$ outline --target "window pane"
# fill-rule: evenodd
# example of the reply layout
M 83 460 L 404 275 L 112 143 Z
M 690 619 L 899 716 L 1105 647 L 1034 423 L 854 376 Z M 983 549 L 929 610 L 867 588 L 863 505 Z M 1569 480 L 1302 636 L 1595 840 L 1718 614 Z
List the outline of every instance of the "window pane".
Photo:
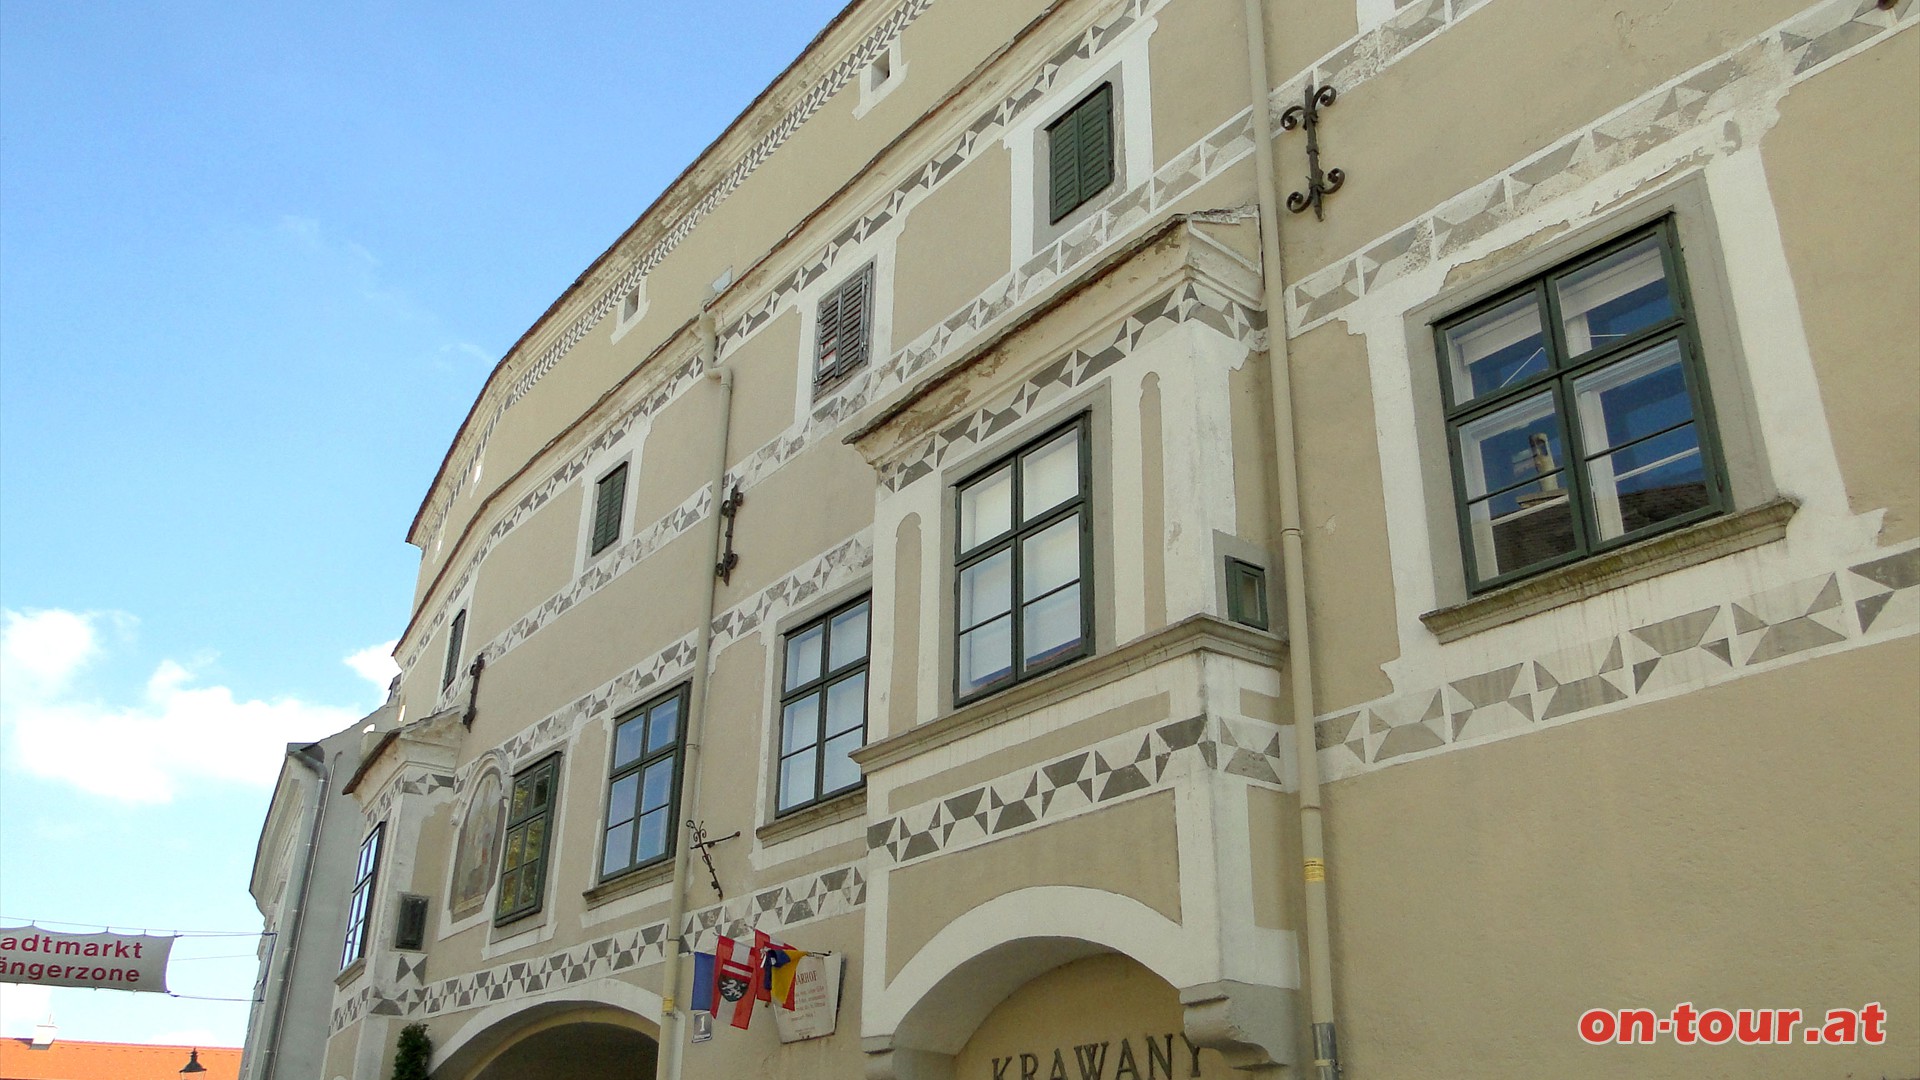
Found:
M 1040 596 L 1080 577 L 1080 515 L 1076 513 L 1038 533 L 1023 540 L 1021 556 L 1022 568 L 1021 594 L 1023 598 Z
M 523 817 L 530 807 L 531 785 L 527 778 L 522 777 L 515 780 L 512 790 L 509 812 L 509 821 L 516 821 Z
M 1710 499 L 1697 433 L 1692 423 L 1592 460 L 1588 466 L 1597 525 L 1602 539 L 1610 539 L 1707 506 Z
M 637 813 L 636 799 L 639 788 L 639 774 L 629 774 L 614 782 L 610 791 L 608 815 L 608 824 L 616 824 L 631 820 Z
M 604 841 L 602 867 L 603 873 L 612 873 L 625 868 L 631 864 L 631 855 L 634 832 L 633 823 L 629 821 L 619 824 L 608 830 Z
M 1537 492 L 1528 497 L 1539 500 L 1516 503 L 1512 493 L 1470 504 L 1469 513 L 1476 573 L 1482 580 L 1573 551 L 1577 543 L 1570 505 L 1563 491 L 1542 494 Z
M 818 737 L 820 696 L 817 691 L 787 705 L 783 711 L 782 720 L 782 754 L 790 753 L 814 742 Z
M 963 489 L 960 496 L 959 531 L 960 550 L 967 551 L 987 540 L 1005 533 L 1011 526 L 1012 469 L 1007 467 Z
M 513 871 L 503 875 L 500 895 L 498 901 L 497 911 L 504 913 L 510 911 L 515 907 L 520 875 L 518 871 Z
M 1624 250 L 1563 277 L 1556 283 L 1568 350 L 1574 356 L 1606 346 L 1673 316 L 1674 309 L 1664 275 L 1658 238 L 1650 237 Z
M 1561 485 L 1559 474 L 1565 460 L 1558 415 L 1551 394 L 1542 392 L 1459 428 L 1459 447 L 1470 499 L 1524 485 L 1504 495 L 1504 504 L 1495 512 L 1506 512 L 1529 500 L 1538 501 L 1558 496 Z
M 959 647 L 959 690 L 963 695 L 1011 673 L 1011 616 L 1003 616 L 984 626 L 961 635 Z
M 1080 489 L 1079 428 L 1075 427 L 1022 457 L 1022 521 L 1031 521 L 1045 512 L 1078 495 Z
M 1012 554 L 1010 549 L 995 554 L 961 572 L 959 595 L 959 627 L 965 631 L 983 621 L 1011 610 L 1011 572 Z
M 529 822 L 526 826 L 522 866 L 538 862 L 543 856 L 543 843 L 547 822 L 546 817 L 540 817 Z
M 1588 455 L 1633 441 L 1692 420 L 1692 408 L 1681 364 L 1679 343 L 1668 341 L 1574 381 L 1575 399 Z
M 823 669 L 823 652 L 826 629 L 822 626 L 816 625 L 787 639 L 785 686 L 789 690 L 820 677 Z
M 650 811 L 667 805 L 671 799 L 674 764 L 673 758 L 669 757 L 646 767 L 641 806 L 642 811 Z
M 832 685 L 828 690 L 827 703 L 826 732 L 830 737 L 851 730 L 859 731 L 864 726 L 866 701 L 866 676 L 864 672 L 849 677 Z
M 831 622 L 831 643 L 829 653 L 829 662 L 832 668 L 837 670 L 865 658 L 868 645 L 869 606 L 864 603 L 837 616 Z
M 1081 640 L 1080 587 L 1076 584 L 1025 606 L 1023 614 L 1023 631 L 1024 663 L 1029 666 L 1040 664 L 1072 650 Z
M 511 870 L 519 866 L 522 860 L 522 855 L 525 833 L 523 829 L 516 829 L 509 832 L 507 837 L 503 859 L 503 868 Z
M 634 858 L 636 864 L 663 855 L 667 849 L 669 819 L 665 808 L 645 814 L 639 821 L 639 830 Z
M 862 738 L 857 731 L 828 741 L 825 747 L 821 793 L 826 794 L 847 788 L 858 783 L 860 779 L 860 768 L 847 756 L 862 745 Z
M 532 906 L 537 901 L 540 875 L 530 869 L 521 875 L 515 907 L 520 908 Z
M 550 802 L 552 774 L 551 769 L 543 769 L 533 780 L 530 802 L 530 809 L 536 809 L 544 807 Z
M 784 810 L 796 805 L 807 802 L 815 797 L 815 749 L 810 747 L 781 762 L 779 809 Z
M 616 729 L 614 754 L 612 767 L 617 770 L 635 761 L 642 753 L 642 739 L 644 728 L 644 717 L 636 716 L 619 724 Z
M 676 737 L 680 710 L 680 698 L 676 695 L 655 706 L 649 711 L 647 749 L 650 754 L 661 750 L 673 743 Z
M 1531 293 L 1448 328 L 1444 333 L 1455 402 L 1462 403 L 1503 388 L 1519 384 L 1548 370 L 1546 342 L 1536 297 Z

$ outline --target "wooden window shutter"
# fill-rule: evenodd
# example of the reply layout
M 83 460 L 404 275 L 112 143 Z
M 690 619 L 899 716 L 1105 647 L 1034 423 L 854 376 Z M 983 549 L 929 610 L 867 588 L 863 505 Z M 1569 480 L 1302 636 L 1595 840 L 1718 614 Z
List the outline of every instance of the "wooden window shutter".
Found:
M 837 287 L 822 300 L 818 318 L 816 371 L 815 384 L 824 384 L 863 365 L 868 360 L 873 267 L 869 264 L 853 277 Z
M 627 465 L 623 463 L 598 482 L 592 532 L 591 553 L 596 555 L 618 539 L 623 508 L 627 474 Z
M 443 689 L 451 685 L 457 675 L 467 610 L 463 609 L 454 618 L 450 627 L 447 652 L 442 685 Z
M 823 300 L 819 313 L 817 331 L 816 382 L 825 382 L 833 376 L 840 346 L 840 310 L 841 292 L 836 289 Z
M 1057 223 L 1108 185 L 1113 180 L 1112 84 L 1104 84 L 1048 127 L 1050 223 Z

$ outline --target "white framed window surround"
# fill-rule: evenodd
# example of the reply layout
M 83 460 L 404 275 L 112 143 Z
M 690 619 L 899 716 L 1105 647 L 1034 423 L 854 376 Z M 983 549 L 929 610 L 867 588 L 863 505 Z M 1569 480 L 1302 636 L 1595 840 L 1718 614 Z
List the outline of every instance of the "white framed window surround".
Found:
M 635 428 L 611 446 L 592 457 L 580 474 L 578 482 L 582 487 L 573 574 L 576 578 L 597 563 L 612 556 L 634 535 L 636 524 L 634 520 L 637 488 L 641 474 L 645 424 L 636 423 Z M 623 473 L 621 493 L 618 497 L 614 538 L 596 549 L 596 543 L 604 538 L 606 523 L 603 519 L 603 502 L 610 495 L 603 486 Z
M 856 119 L 862 118 L 890 94 L 904 81 L 907 70 L 900 37 L 896 36 L 888 45 L 859 75 L 860 99 L 852 112 Z
M 832 265 L 789 300 L 800 317 L 798 356 L 793 390 L 794 424 L 804 426 L 816 409 L 865 384 L 867 376 L 891 355 L 893 331 L 894 286 L 898 239 L 907 215 L 900 215 L 858 246 L 843 248 L 835 255 Z M 865 359 L 861 365 L 824 383 L 818 382 L 822 303 L 864 272 L 872 275 L 867 297 Z
M 1119 195 L 1152 177 L 1153 155 L 1149 44 L 1158 22 L 1150 17 L 1127 30 L 1095 66 L 1059 83 L 1007 128 L 1003 141 L 1010 155 L 1012 176 L 1011 248 L 1016 265 L 1066 234 Z M 1112 86 L 1113 146 L 1113 177 L 1111 183 L 1056 222 L 1050 221 L 1048 128 L 1104 84 Z
M 1782 490 L 1763 440 L 1750 340 L 1738 325 L 1724 237 L 1733 224 L 1717 215 L 1705 177 L 1697 171 L 1581 224 L 1506 265 L 1421 300 L 1398 314 L 1406 336 L 1413 415 L 1408 418 L 1419 460 L 1427 555 L 1418 593 L 1431 588 L 1432 603 L 1414 599 L 1418 611 L 1461 604 L 1470 594 L 1469 558 L 1488 559 L 1486 551 L 1465 550 L 1455 515 L 1459 499 L 1451 484 L 1442 369 L 1434 329 L 1452 314 L 1484 303 L 1583 255 L 1665 220 L 1670 222 L 1678 267 L 1699 345 L 1698 364 L 1705 375 L 1703 407 L 1715 426 L 1729 514 L 1766 504 Z M 1504 353 L 1522 353 L 1522 321 L 1503 304 L 1457 326 L 1454 340 L 1468 362 L 1487 365 L 1487 378 L 1517 384 L 1538 376 L 1527 361 L 1498 368 Z M 1658 269 L 1650 259 L 1597 265 L 1565 277 L 1565 347 L 1585 352 L 1595 345 L 1580 298 L 1633 290 Z M 1578 390 L 1594 391 L 1642 374 L 1663 352 L 1589 378 Z M 1585 427 L 1598 427 L 1591 394 L 1568 391 L 1564 409 L 1575 411 Z M 1395 569 L 1403 587 L 1414 585 L 1412 564 Z M 1507 411 L 1543 407 L 1530 398 Z M 1455 396 L 1467 374 L 1453 370 Z M 1462 467 L 1470 471 L 1485 463 L 1469 457 Z M 1540 496 L 1543 507 L 1560 493 L 1548 490 Z M 1511 238 L 1496 236 L 1485 241 L 1497 247 Z M 1605 519 L 1610 504 L 1601 498 L 1598 513 Z M 1516 423 L 1526 418 L 1515 414 L 1501 419 Z M 1390 418 L 1383 417 L 1384 429 L 1395 429 Z
M 647 277 L 643 276 L 633 288 L 620 297 L 613 310 L 613 325 L 611 340 L 617 343 L 640 323 L 648 311 Z

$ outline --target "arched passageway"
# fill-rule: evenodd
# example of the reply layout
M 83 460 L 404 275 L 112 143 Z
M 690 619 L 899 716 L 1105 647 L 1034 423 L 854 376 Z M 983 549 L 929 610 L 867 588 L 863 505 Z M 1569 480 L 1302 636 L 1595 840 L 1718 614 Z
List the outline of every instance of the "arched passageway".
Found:
M 506 1045 L 471 1076 L 471 1080 L 651 1080 L 656 1076 L 657 1046 L 654 1039 L 640 1031 L 616 1024 L 596 1021 L 561 1022 L 543 1027 Z

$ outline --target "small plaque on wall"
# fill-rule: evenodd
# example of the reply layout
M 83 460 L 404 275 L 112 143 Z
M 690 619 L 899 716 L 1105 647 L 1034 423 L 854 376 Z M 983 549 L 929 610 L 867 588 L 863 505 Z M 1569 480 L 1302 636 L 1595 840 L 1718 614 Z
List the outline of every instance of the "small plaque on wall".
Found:
M 841 990 L 844 956 L 839 953 L 802 956 L 795 974 L 794 995 L 795 1007 L 791 1011 L 779 1008 L 772 1009 L 780 1042 L 789 1043 L 831 1035 L 835 1032 Z

